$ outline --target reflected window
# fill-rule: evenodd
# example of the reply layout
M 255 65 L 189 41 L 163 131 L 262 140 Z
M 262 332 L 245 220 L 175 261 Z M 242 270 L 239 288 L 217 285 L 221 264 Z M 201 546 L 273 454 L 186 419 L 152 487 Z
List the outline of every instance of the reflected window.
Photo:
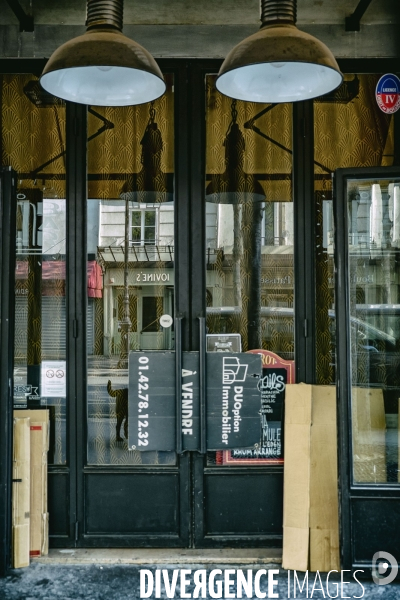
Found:
M 393 483 L 400 481 L 399 460 L 400 337 L 400 295 L 398 249 L 399 245 L 395 226 L 399 184 L 397 181 L 349 180 L 347 182 L 349 298 L 350 316 L 351 372 L 351 399 L 353 474 L 355 483 Z
M 161 98 L 149 104 L 125 107 L 90 107 L 88 119 L 88 190 L 87 253 L 88 279 L 91 283 L 91 293 L 88 298 L 87 340 L 91 340 L 91 350 L 88 354 L 87 405 L 87 463 L 97 465 L 176 465 L 176 452 L 145 452 L 128 446 L 130 424 L 128 411 L 129 393 L 128 362 L 129 353 L 139 350 L 174 350 L 174 327 L 161 327 L 159 320 L 164 313 L 174 317 L 174 107 L 173 76 L 166 74 L 167 91 Z
M 131 212 L 131 240 L 132 244 L 141 246 L 146 245 L 157 245 L 157 209 L 149 209 L 143 208 L 141 209 L 133 209 Z
M 65 186 L 66 118 L 65 103 L 43 91 L 35 75 L 2 75 L 0 89 L 2 162 L 13 167 L 17 174 L 16 233 L 14 377 L 14 408 L 48 408 L 50 415 L 50 444 L 48 458 L 49 464 L 64 465 L 67 461 L 67 399 L 66 378 L 67 374 L 66 351 L 66 275 L 66 213 Z
M 284 361 L 293 366 L 294 356 L 294 285 L 292 175 L 292 108 L 290 104 L 262 104 L 236 101 L 220 94 L 215 87 L 215 75 L 206 77 L 206 243 L 207 253 L 206 292 L 208 351 L 229 352 L 260 350 L 271 351 Z M 274 450 L 267 444 L 246 457 L 246 465 L 282 464 L 282 457 L 276 462 Z M 242 458 L 239 451 L 208 452 L 208 465 L 241 465 Z M 263 423 L 260 418 L 260 439 L 266 440 L 266 436 L 261 434 Z
M 358 167 L 389 166 L 393 164 L 394 148 L 394 115 L 382 113 L 375 100 L 375 91 L 379 76 L 346 74 L 342 85 L 336 90 L 314 101 L 314 172 L 316 241 L 315 246 L 316 288 L 316 382 L 320 384 L 335 384 L 335 340 L 331 333 L 335 326 L 334 301 L 334 230 L 332 204 L 332 178 L 336 168 Z M 350 245 L 367 248 L 383 242 L 391 227 L 389 222 L 393 220 L 393 241 L 399 236 L 397 215 L 396 193 L 392 194 L 386 213 L 382 219 L 382 198 L 373 191 L 361 188 L 353 192 L 349 204 L 350 226 L 348 234 Z

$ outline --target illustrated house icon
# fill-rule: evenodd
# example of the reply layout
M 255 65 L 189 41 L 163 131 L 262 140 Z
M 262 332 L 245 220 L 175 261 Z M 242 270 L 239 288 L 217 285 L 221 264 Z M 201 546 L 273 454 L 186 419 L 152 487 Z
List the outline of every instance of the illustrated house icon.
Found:
M 223 358 L 223 384 L 231 384 L 235 382 L 244 382 L 246 378 L 247 373 L 248 365 L 241 364 L 237 357 L 228 356 Z

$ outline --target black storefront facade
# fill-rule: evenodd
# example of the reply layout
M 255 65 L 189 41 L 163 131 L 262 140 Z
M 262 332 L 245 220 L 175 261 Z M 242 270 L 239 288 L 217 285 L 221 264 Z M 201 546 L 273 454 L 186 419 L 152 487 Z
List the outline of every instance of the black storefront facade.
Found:
M 29 89 L 45 64 L 37 59 L 2 60 L 2 163 L 15 169 L 2 175 L 2 349 L 11 348 L 2 362 L 1 395 L 1 517 L 2 569 L 9 567 L 12 406 L 22 406 L 24 394 L 18 387 L 38 382 L 52 419 L 49 483 L 50 546 L 58 548 L 83 547 L 278 547 L 282 546 L 283 461 L 255 461 L 245 464 L 213 449 L 207 452 L 207 439 L 201 440 L 202 451 L 160 452 L 146 458 L 122 445 L 115 422 L 123 416 L 123 398 L 112 393 L 126 385 L 125 326 L 129 332 L 129 351 L 203 352 L 207 334 L 221 344 L 229 343 L 231 334 L 240 333 L 242 352 L 263 347 L 294 363 L 294 382 L 338 385 L 342 568 L 369 567 L 374 551 L 387 550 L 398 556 L 398 462 L 385 449 L 381 475 L 356 478 L 353 468 L 352 387 L 383 389 L 386 414 L 395 415 L 397 346 L 395 290 L 385 297 L 381 263 L 389 273 L 397 268 L 396 239 L 384 223 L 396 223 L 397 186 L 400 179 L 399 118 L 380 118 L 371 93 L 380 75 L 398 70 L 395 59 L 342 59 L 339 64 L 346 77 L 340 93 L 324 100 L 303 102 L 282 107 L 225 103 L 216 96 L 214 82 L 221 60 L 160 59 L 159 64 L 169 83 L 166 101 L 127 117 L 116 109 L 104 110 L 67 103 L 40 107 Z M 257 176 L 250 193 L 266 193 L 260 214 L 215 201 L 230 160 L 225 153 L 229 133 L 237 122 L 244 138 L 242 173 Z M 135 184 L 146 167 L 145 136 L 155 122 L 161 133 L 163 157 L 160 166 L 168 209 L 146 199 Z M 36 133 L 40 157 L 23 170 L 10 151 L 17 138 L 10 139 L 14 120 L 7 112 L 21 97 L 36 109 L 29 125 Z M 349 206 L 363 205 L 352 190 L 380 184 L 392 199 L 385 210 L 381 192 L 369 191 L 368 211 L 377 209 L 383 224 L 378 232 L 358 226 L 359 241 L 354 241 L 354 222 L 363 218 L 360 211 L 352 220 Z M 329 124 L 341 122 L 343 106 L 359 122 L 369 110 L 363 133 L 343 124 L 341 155 L 353 134 L 353 149 L 341 161 L 329 151 L 339 132 Z M 44 396 L 45 368 L 66 366 L 65 392 Z M 38 114 L 51 111 L 61 145 L 52 145 L 51 137 L 40 140 Z M 27 328 L 40 294 L 41 356 L 34 358 L 28 347 L 39 338 Z M 46 226 L 54 238 L 35 242 L 32 236 L 34 214 L 45 235 Z M 254 281 L 246 275 L 259 257 L 259 294 L 253 297 Z M 126 170 L 121 147 L 134 147 L 135 162 Z M 173 326 L 161 329 L 157 323 L 163 314 L 173 315 Z M 355 375 L 354 343 L 366 378 Z M 375 319 L 385 318 L 379 306 L 390 312 L 390 332 Z M 241 230 L 241 259 L 235 264 L 238 240 L 229 230 Z M 42 281 L 32 301 L 32 271 Z M 255 333 L 251 314 L 257 311 L 262 333 Z M 261 143 L 272 146 L 260 167 Z M 259 246 L 250 248 L 253 231 L 260 236 Z M 65 219 L 62 227 L 51 227 L 50 219 Z M 131 140 L 126 123 L 130 122 L 134 134 Z M 198 382 L 204 396 L 206 380 Z

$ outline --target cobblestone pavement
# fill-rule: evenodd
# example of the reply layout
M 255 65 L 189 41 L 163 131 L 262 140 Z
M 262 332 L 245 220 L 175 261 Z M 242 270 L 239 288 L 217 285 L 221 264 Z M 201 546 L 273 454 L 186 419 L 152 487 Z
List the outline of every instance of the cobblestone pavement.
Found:
M 183 592 L 188 598 L 192 597 L 195 586 L 194 571 L 198 569 L 206 570 L 204 576 L 209 584 L 211 570 L 220 568 L 223 576 L 218 572 L 215 578 L 215 583 L 211 587 L 212 597 L 208 589 L 205 597 L 200 590 L 200 597 L 236 598 L 240 596 L 236 587 L 237 570 L 241 569 L 246 577 L 249 565 L 170 565 L 166 566 L 158 565 L 54 565 L 32 564 L 29 568 L 12 571 L 8 577 L 0 580 L 0 600 L 31 600 L 35 599 L 52 600 L 58 599 L 67 600 L 83 599 L 88 600 L 135 600 L 140 598 L 140 569 L 148 569 L 154 574 L 156 569 L 167 569 L 170 582 L 174 574 L 174 569 L 184 569 L 191 571 L 185 575 L 189 583 Z M 328 590 L 326 582 L 326 574 L 320 574 L 320 581 L 315 574 L 309 573 L 308 590 L 304 587 L 301 593 L 297 587 L 294 596 L 293 583 L 293 572 L 290 572 L 290 596 L 288 588 L 288 572 L 276 565 L 251 565 L 254 584 L 256 573 L 261 569 L 275 569 L 280 572 L 273 575 L 279 583 L 272 589 L 268 589 L 268 577 L 261 572 L 258 597 L 272 597 L 273 592 L 278 593 L 278 598 L 364 598 L 376 600 L 382 598 L 386 600 L 400 599 L 400 584 L 394 583 L 384 586 L 375 584 L 370 580 L 361 580 L 362 586 L 354 580 L 349 572 L 345 572 L 344 581 L 352 579 L 351 583 L 344 583 L 342 589 L 339 577 L 329 579 Z M 233 582 L 227 593 L 224 587 L 219 594 L 217 581 L 224 577 L 228 568 L 234 571 L 227 575 Z M 176 587 L 174 595 L 169 597 L 181 598 L 181 575 L 180 570 L 176 576 Z M 163 583 L 159 597 L 167 598 Z M 304 574 L 297 573 L 302 584 Z M 252 598 L 257 598 L 253 585 Z M 154 589 L 150 598 L 156 598 Z M 247 597 L 243 589 L 242 596 Z M 213 593 L 214 587 L 217 594 Z

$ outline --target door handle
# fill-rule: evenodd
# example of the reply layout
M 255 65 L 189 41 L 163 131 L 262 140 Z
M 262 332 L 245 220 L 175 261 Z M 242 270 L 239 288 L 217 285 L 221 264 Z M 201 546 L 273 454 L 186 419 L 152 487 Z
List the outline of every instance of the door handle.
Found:
M 205 317 L 198 317 L 199 321 L 199 388 L 200 410 L 200 453 L 205 455 L 207 447 L 207 431 L 206 408 L 206 322 Z
M 182 323 L 183 317 L 175 317 L 175 374 L 176 396 L 176 450 L 177 454 L 182 454 Z

